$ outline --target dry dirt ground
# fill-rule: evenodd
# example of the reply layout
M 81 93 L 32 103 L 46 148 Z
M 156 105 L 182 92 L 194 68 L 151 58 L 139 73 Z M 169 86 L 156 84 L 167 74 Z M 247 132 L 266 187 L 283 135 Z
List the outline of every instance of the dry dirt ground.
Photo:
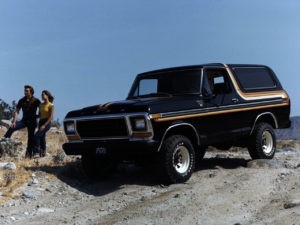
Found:
M 245 149 L 226 151 L 208 151 L 201 165 L 193 174 L 190 180 L 186 183 L 167 186 L 160 184 L 150 167 L 146 169 L 128 164 L 122 164 L 111 178 L 100 181 L 88 179 L 82 171 L 79 157 L 64 157 L 61 148 L 64 138 L 63 134 L 53 132 L 48 134 L 48 155 L 44 158 L 36 160 L 1 158 L 0 162 L 12 160 L 17 164 L 17 171 L 0 171 L 0 224 L 103 224 L 219 224 L 245 225 L 256 224 L 273 224 L 283 225 L 300 224 L 300 142 L 294 141 L 280 141 L 274 160 L 270 161 L 251 161 Z M 22 130 L 12 137 L 23 141 L 23 148 L 25 135 Z M 4 131 L 0 131 L 1 137 Z

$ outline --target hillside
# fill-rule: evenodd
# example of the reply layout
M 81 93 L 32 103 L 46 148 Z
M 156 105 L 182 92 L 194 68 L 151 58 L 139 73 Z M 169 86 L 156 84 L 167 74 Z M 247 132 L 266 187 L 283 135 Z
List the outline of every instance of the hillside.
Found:
M 62 132 L 58 130 L 49 131 L 47 136 L 48 152 L 47 157 L 35 160 L 23 159 L 26 143 L 26 130 L 16 132 L 13 136 L 13 140 L 20 143 L 17 156 L 7 156 L 0 158 L 0 163 L 9 162 L 15 162 L 16 170 L 0 170 L 0 224 L 18 224 L 22 225 L 27 224 L 47 225 L 60 224 L 117 224 L 174 224 L 183 225 L 200 224 L 206 225 L 239 224 L 248 225 L 252 224 L 281 225 L 299 224 L 300 218 L 300 141 L 294 140 L 280 140 L 277 144 L 278 150 L 273 160 L 251 160 L 246 149 L 233 148 L 229 151 L 221 151 L 211 148 L 192 176 L 190 180 L 183 184 L 167 185 L 161 184 L 151 166 L 147 168 L 139 167 L 132 164 L 121 164 L 112 177 L 104 180 L 89 179 L 83 172 L 80 163 L 80 157 L 65 156 L 60 145 L 66 141 Z M 0 137 L 4 134 L 6 128 L 0 128 Z
M 291 120 L 292 123 L 290 128 L 286 129 L 281 129 L 276 131 L 277 138 L 279 139 L 286 140 L 295 139 L 300 140 L 300 116 L 296 116 L 298 117 L 292 117 Z

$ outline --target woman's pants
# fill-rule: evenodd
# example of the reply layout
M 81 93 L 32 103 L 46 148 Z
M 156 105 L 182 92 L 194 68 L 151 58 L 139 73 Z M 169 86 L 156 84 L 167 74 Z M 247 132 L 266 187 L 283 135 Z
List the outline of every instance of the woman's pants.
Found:
M 35 145 L 33 149 L 33 154 L 40 154 L 41 156 L 45 156 L 46 152 L 46 132 L 50 129 L 51 125 L 50 123 L 46 125 L 44 129 L 42 130 L 40 130 L 40 127 L 44 125 L 46 123 L 47 119 L 40 119 L 38 128 L 39 128 L 37 132 L 35 134 Z

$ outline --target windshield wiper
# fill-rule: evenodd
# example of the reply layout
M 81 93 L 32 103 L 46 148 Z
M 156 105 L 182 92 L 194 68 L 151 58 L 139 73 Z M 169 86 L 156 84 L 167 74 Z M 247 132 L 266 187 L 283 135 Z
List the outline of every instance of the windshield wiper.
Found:
M 149 97 L 147 96 L 154 97 L 160 97 L 161 96 L 172 97 L 172 94 L 164 92 L 154 92 L 152 93 L 147 94 L 138 96 L 141 97 Z
M 163 96 L 172 97 L 173 95 L 169 93 L 165 92 L 157 92 L 155 93 L 151 93 L 148 95 L 155 96 Z
M 130 96 L 129 99 L 135 99 L 149 97 L 166 97 L 164 96 L 168 97 L 172 97 L 173 95 L 169 93 L 163 92 L 152 92 L 154 93 L 150 93 L 142 95 L 134 96 Z
M 138 96 L 128 96 L 127 98 L 128 100 L 133 99 L 138 99 L 140 97 Z

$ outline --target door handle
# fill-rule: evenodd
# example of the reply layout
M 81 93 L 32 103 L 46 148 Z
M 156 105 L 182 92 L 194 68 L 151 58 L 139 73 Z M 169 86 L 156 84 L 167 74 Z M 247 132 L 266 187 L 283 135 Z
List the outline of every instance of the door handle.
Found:
M 233 98 L 232 101 L 234 103 L 238 103 L 239 101 L 239 99 L 237 98 Z

